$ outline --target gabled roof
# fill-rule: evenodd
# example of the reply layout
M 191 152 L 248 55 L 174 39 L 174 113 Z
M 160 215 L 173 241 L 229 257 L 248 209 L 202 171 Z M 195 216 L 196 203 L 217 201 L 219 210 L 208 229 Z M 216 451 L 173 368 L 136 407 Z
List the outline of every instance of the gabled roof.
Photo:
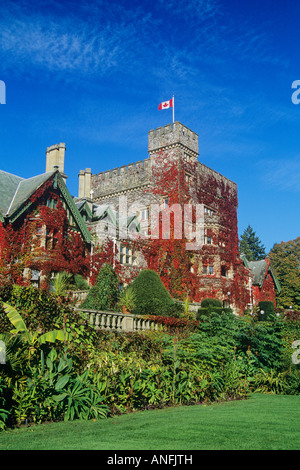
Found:
M 6 217 L 11 217 L 36 191 L 44 183 L 56 172 L 54 171 L 50 172 L 26 179 L 9 173 L 4 171 L 0 170 L 0 209 L 2 217 L 1 216 L 2 221 Z
M 121 217 L 119 213 L 115 210 L 108 204 L 104 204 L 100 205 L 94 204 L 93 207 L 93 221 L 107 219 L 116 227 L 126 227 L 132 230 L 140 231 L 140 224 L 136 214 L 133 214 Z
M 19 183 L 24 179 L 17 176 L 0 170 L 0 211 L 3 219 L 4 215 L 8 212 L 9 207 L 18 187 Z
M 78 199 L 77 197 L 73 197 L 73 201 L 74 201 L 76 207 L 81 215 L 84 216 L 85 213 L 89 221 L 93 219 L 92 211 L 87 200 L 85 199 Z
M 58 186 L 70 211 L 80 230 L 85 240 L 89 243 L 91 240 L 91 236 L 73 200 L 58 170 L 48 172 L 26 179 L 0 170 L 0 217 L 1 221 L 13 222 L 22 214 L 25 209 L 29 208 L 31 203 L 30 198 L 43 184 L 51 178 L 53 178 L 55 186 Z
M 254 261 L 247 261 L 247 262 L 246 266 L 251 270 L 253 277 L 253 285 L 257 285 L 261 288 L 262 288 L 264 280 L 268 272 L 269 273 L 270 273 L 274 281 L 275 286 L 278 292 L 280 293 L 281 291 L 281 287 L 273 269 L 270 263 L 270 262 L 265 259 L 264 260 Z

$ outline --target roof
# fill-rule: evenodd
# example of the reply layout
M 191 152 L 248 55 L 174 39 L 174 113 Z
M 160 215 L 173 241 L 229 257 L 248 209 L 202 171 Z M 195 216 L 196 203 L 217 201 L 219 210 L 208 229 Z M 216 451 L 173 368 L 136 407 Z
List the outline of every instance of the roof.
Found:
M 253 284 L 261 286 L 265 277 L 267 265 L 266 264 L 266 260 L 260 260 L 258 261 L 248 261 L 248 266 L 250 269 L 253 275 Z
M 27 208 L 30 197 L 47 181 L 54 176 L 54 181 L 59 187 L 66 203 L 83 236 L 88 243 L 92 240 L 89 232 L 58 170 L 48 172 L 26 179 L 9 173 L 4 171 L 0 170 L 0 220 L 11 222 L 15 221 L 23 212 Z
M 268 272 L 270 273 L 274 281 L 275 286 L 279 293 L 280 291 L 281 293 L 281 287 L 273 269 L 270 263 L 265 259 L 264 260 L 252 261 L 247 261 L 247 262 L 246 266 L 250 269 L 253 275 L 253 285 L 257 285 L 261 288 L 263 285 L 264 280 Z
M 108 219 L 113 225 L 121 227 L 126 227 L 130 229 L 140 231 L 140 225 L 136 214 L 121 216 L 121 214 L 115 210 L 108 204 L 99 205 L 97 204 L 93 204 L 93 221 L 100 220 Z
M 14 175 L 0 170 L 0 210 L 2 215 L 6 214 L 20 182 L 24 179 Z

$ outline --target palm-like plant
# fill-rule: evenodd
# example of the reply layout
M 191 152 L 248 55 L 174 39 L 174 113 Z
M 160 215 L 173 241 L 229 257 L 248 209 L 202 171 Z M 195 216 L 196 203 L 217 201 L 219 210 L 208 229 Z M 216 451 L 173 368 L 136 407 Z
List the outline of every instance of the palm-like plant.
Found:
M 64 341 L 69 339 L 69 335 L 62 329 L 58 330 L 53 330 L 40 335 L 36 332 L 30 332 L 21 316 L 16 309 L 7 303 L 3 303 L 2 305 L 6 313 L 8 318 L 14 327 L 14 329 L 10 331 L 10 336 L 13 335 L 13 336 L 17 335 L 20 340 L 25 343 L 29 346 L 29 351 L 35 350 L 35 344 L 37 343 L 40 345 L 44 344 L 47 342 L 54 342 L 57 340 Z M 5 335 L 7 340 L 7 332 Z M 1 335 L 1 340 L 2 338 L 3 335 Z
M 59 272 L 54 278 L 53 287 L 55 292 L 58 296 L 63 295 L 68 288 L 69 283 L 72 276 L 70 273 L 64 272 Z
M 136 295 L 131 286 L 127 286 L 129 287 L 123 289 L 120 294 L 119 300 L 119 304 L 123 307 L 124 307 L 127 312 L 131 312 L 132 310 L 135 306 L 136 299 Z

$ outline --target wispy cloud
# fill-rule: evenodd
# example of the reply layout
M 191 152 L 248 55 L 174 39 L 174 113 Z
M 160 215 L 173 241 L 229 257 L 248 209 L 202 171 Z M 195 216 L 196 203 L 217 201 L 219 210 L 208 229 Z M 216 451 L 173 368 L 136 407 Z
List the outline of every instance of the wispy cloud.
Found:
M 259 162 L 258 166 L 261 176 L 262 181 L 275 191 L 279 190 L 293 192 L 300 192 L 300 157 L 298 156 L 293 158 L 279 159 L 270 159 Z
M 81 76 L 97 74 L 102 75 L 120 71 L 135 76 L 137 71 L 155 76 L 157 71 L 164 67 L 170 74 L 178 76 L 179 81 L 195 74 L 201 64 L 212 64 L 219 66 L 232 58 L 245 59 L 268 60 L 268 55 L 263 46 L 263 33 L 249 26 L 246 33 L 244 27 L 232 24 L 230 17 L 217 0 L 192 0 L 188 2 L 164 1 L 135 3 L 109 2 L 105 0 L 78 3 L 66 1 L 64 11 L 61 4 L 55 0 L 45 0 L 40 8 L 31 0 L 18 2 L 12 1 L 2 8 L 2 17 L 0 21 L 0 57 L 2 67 L 25 71 L 29 72 L 32 67 L 63 74 L 65 78 L 75 72 Z
M 130 31 L 123 25 L 113 32 L 110 23 L 99 28 L 91 27 L 91 24 L 66 18 L 53 18 L 41 15 L 21 15 L 12 21 L 2 20 L 0 24 L 1 35 L 0 40 L 1 53 L 6 58 L 1 63 L 14 64 L 19 69 L 27 69 L 31 66 L 43 67 L 50 71 L 61 72 L 75 71 L 80 73 L 107 72 L 116 66 L 123 53 L 122 43 Z
M 144 58 L 146 45 L 142 43 L 146 34 L 149 21 L 149 15 L 142 14 L 139 9 L 132 11 L 132 16 L 119 6 L 117 15 L 112 13 L 108 6 L 107 2 L 96 2 L 85 12 L 85 4 L 81 5 L 81 10 L 76 9 L 69 14 L 67 8 L 61 15 L 56 12 L 57 5 L 53 1 L 52 8 L 33 12 L 27 8 L 30 2 L 25 2 L 25 6 L 21 7 L 8 5 L 3 13 L 0 23 L 0 54 L 2 69 L 8 68 L 29 73 L 32 67 L 61 74 L 66 78 L 75 72 L 78 76 L 98 74 L 99 76 L 116 71 L 124 70 L 133 72 L 139 58 Z

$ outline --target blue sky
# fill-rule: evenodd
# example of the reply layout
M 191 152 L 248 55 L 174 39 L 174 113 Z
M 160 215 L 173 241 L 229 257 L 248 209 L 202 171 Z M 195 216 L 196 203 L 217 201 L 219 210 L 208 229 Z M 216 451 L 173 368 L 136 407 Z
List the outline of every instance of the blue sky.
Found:
M 45 172 L 45 147 L 65 141 L 67 147 L 65 167 L 70 193 L 78 195 L 78 171 L 87 167 L 95 173 L 147 158 L 148 131 L 172 122 L 172 110 L 158 111 L 158 104 L 175 96 L 175 119 L 199 134 L 199 160 L 237 183 L 239 200 L 238 220 L 240 234 L 250 224 L 269 251 L 276 242 L 292 240 L 300 235 L 299 205 L 300 201 L 300 106 L 292 103 L 292 82 L 300 79 L 299 39 L 300 2 L 295 0 L 200 0 L 92 1 L 22 0 L 0 1 L 0 79 L 6 84 L 6 105 L 0 105 L 0 169 L 25 177 Z

